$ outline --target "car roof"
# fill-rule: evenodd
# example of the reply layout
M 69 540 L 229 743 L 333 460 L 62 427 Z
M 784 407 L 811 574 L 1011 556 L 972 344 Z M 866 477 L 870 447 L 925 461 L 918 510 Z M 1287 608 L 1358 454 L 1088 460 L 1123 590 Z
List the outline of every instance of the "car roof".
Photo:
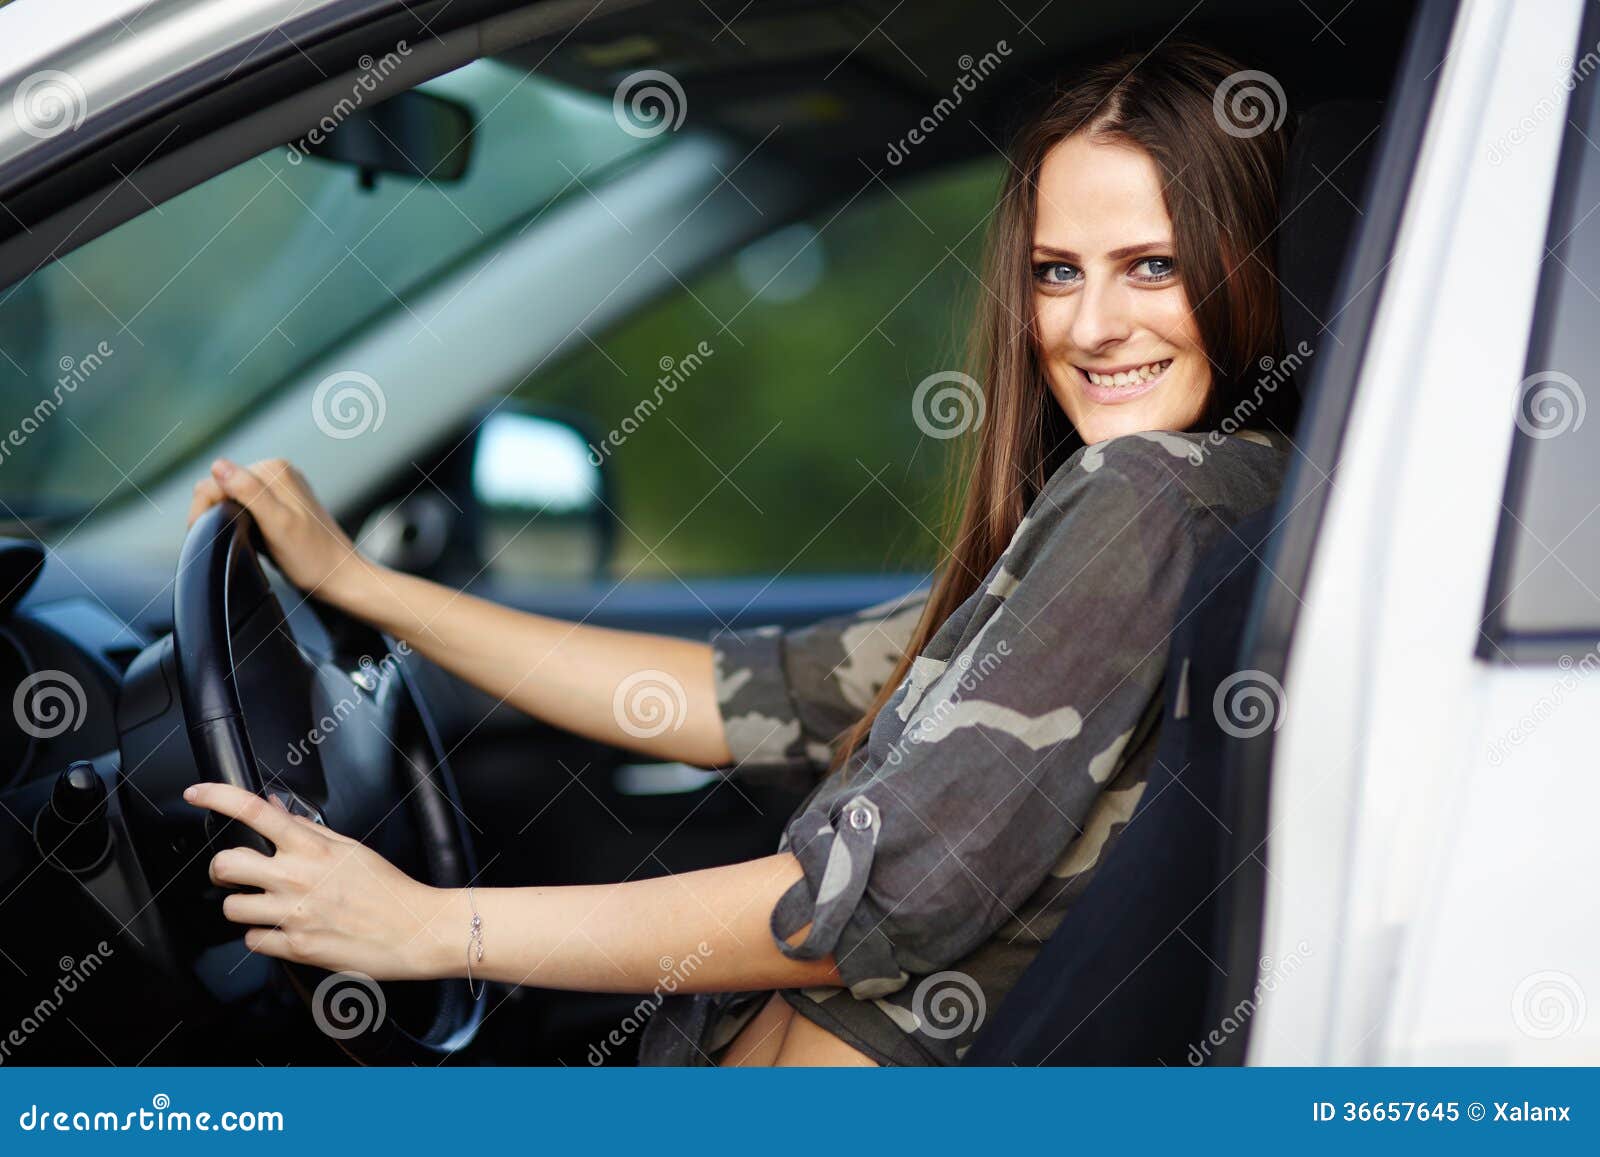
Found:
M 755 141 L 773 137 L 773 147 L 809 163 L 855 165 L 916 128 L 936 109 L 958 106 L 955 129 L 930 135 L 909 165 L 910 169 L 993 148 L 1029 100 L 1053 79 L 1093 59 L 1171 38 L 1210 39 L 1285 79 L 1293 99 L 1383 94 L 1408 21 L 1410 3 L 1358 2 L 1327 23 L 1298 0 L 1237 0 L 1199 12 L 1191 0 L 1121 0 L 1116 4 L 1046 4 L 1030 16 L 1004 1 L 977 5 L 968 0 L 826 0 L 745 7 L 724 17 L 699 0 L 599 0 L 574 6 L 560 1 L 484 0 L 463 7 L 487 17 L 506 12 L 496 36 L 508 45 L 496 55 L 514 67 L 547 75 L 610 99 L 624 78 L 643 70 L 665 71 L 684 87 L 694 121 Z M 11 89 L 15 99 L 0 103 L 0 170 L 40 141 L 16 116 L 28 96 L 66 100 L 65 115 L 92 117 L 175 86 L 178 77 L 206 60 L 232 59 L 241 70 L 299 39 L 404 8 L 403 0 L 73 0 L 14 0 L 0 9 L 0 91 Z

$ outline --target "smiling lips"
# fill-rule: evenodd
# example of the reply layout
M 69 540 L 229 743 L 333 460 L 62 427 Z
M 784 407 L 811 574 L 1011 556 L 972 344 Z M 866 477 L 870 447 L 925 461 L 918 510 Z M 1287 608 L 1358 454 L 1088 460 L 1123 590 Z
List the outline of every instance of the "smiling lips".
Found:
M 1083 369 L 1085 375 L 1092 384 L 1103 386 L 1127 386 L 1149 381 L 1157 377 L 1169 367 L 1172 358 L 1119 371 L 1099 372 Z
M 1107 372 L 1093 371 L 1077 366 L 1085 382 L 1084 392 L 1093 401 L 1103 404 L 1115 404 L 1128 401 L 1148 393 L 1161 378 L 1172 363 L 1172 358 Z

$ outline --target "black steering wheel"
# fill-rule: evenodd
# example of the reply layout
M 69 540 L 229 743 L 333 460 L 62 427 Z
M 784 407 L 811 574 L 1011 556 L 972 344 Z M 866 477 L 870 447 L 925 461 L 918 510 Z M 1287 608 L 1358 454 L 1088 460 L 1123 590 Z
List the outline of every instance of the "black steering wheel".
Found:
M 200 515 L 185 540 L 174 586 L 174 644 L 179 694 L 200 778 L 227 783 L 264 796 L 277 795 L 291 810 L 366 843 L 421 881 L 439 887 L 465 887 L 476 870 L 473 846 L 442 746 L 408 667 L 414 662 L 407 647 L 269 577 L 261 562 L 267 553 L 249 512 L 227 501 Z M 465 979 L 376 983 L 368 978 L 279 961 L 321 1029 L 361 1063 L 434 1062 L 470 1042 L 483 1018 L 483 999 L 471 997 Z M 270 856 L 273 846 L 251 829 L 206 813 L 215 848 L 246 844 Z

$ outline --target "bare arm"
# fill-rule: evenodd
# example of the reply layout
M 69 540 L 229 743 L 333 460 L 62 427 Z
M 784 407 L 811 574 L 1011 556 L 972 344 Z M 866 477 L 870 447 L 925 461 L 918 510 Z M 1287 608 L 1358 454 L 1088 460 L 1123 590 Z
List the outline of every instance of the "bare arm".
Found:
M 627 993 L 648 992 L 671 976 L 676 991 L 699 992 L 839 985 L 832 956 L 813 961 L 794 960 L 777 950 L 768 921 L 781 895 L 803 874 L 796 857 L 786 852 L 754 861 L 618 884 L 473 890 L 484 931 L 485 957 L 473 961 L 473 977 L 546 988 Z M 472 911 L 464 889 L 439 893 L 439 910 L 412 947 L 427 976 L 466 976 L 467 932 Z M 810 925 L 790 942 L 799 944 Z
M 577 624 L 507 608 L 376 564 L 362 556 L 315 497 L 300 473 L 283 460 L 269 460 L 247 468 L 221 462 L 196 486 L 190 521 L 226 495 L 246 506 L 255 517 L 280 569 L 303 590 L 405 641 L 435 663 L 491 695 L 563 729 L 660 758 L 710 767 L 731 761 L 717 705 L 710 646 L 695 641 Z
M 701 766 L 717 766 L 731 760 L 717 707 L 710 646 L 700 642 L 579 624 L 511 609 L 414 576 L 382 568 L 352 552 L 352 578 L 330 590 L 330 602 L 412 645 L 431 660 L 489 694 L 564 729 L 603 742 Z
M 544 988 L 614 992 L 762 990 L 840 984 L 832 956 L 804 962 L 781 953 L 770 932 L 770 915 L 781 895 L 803 875 L 799 861 L 785 852 L 755 860 L 683 874 L 608 885 L 473 889 L 482 920 L 484 956 L 473 964 L 473 977 Z M 236 786 L 202 782 L 184 792 L 188 802 L 245 822 L 272 842 L 277 852 L 269 857 L 247 848 L 228 848 L 213 857 L 209 873 L 215 883 L 263 888 L 262 893 L 230 893 L 222 906 L 227 919 L 252 926 L 244 937 L 251 951 L 339 970 L 358 970 L 379 979 L 421 979 L 465 976 L 472 906 L 464 889 L 436 889 L 410 878 L 360 842 L 291 814 Z M 791 942 L 801 942 L 810 926 L 797 931 Z

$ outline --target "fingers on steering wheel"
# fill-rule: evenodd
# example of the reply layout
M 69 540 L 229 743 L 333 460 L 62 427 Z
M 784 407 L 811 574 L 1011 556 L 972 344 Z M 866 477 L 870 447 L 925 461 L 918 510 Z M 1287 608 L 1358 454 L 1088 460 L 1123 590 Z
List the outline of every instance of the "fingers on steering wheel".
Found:
M 222 909 L 224 917 L 234 923 L 253 925 L 277 926 L 286 916 L 285 904 L 276 896 L 266 893 L 232 893 L 223 898 Z
M 255 927 L 247 930 L 244 935 L 245 947 L 252 952 L 289 960 L 295 959 L 295 954 L 290 943 L 288 934 L 277 928 Z
M 267 798 L 270 805 L 282 811 L 298 824 L 302 825 L 314 834 L 337 843 L 352 844 L 360 842 L 335 831 L 324 824 L 316 821 L 307 816 L 291 812 L 278 794 L 269 791 Z
M 309 485 L 299 470 L 289 461 L 280 458 L 265 460 L 256 464 L 252 468 L 265 482 L 272 494 L 286 510 L 296 511 L 316 517 L 317 513 Z
M 249 848 L 238 847 L 224 849 L 213 856 L 208 867 L 208 876 L 214 884 L 221 885 L 269 888 L 281 882 L 281 874 L 273 863 L 273 859 Z
M 222 501 L 225 495 L 214 478 L 207 476 L 198 480 L 193 489 L 193 494 L 186 525 L 192 526 L 195 520 L 210 507 Z
M 271 523 L 282 511 L 278 498 L 257 471 L 261 464 L 248 468 L 238 466 L 219 458 L 212 466 L 213 477 L 222 491 L 250 511 L 258 522 Z
M 183 796 L 188 802 L 242 822 L 279 847 L 301 843 L 309 836 L 286 811 L 271 805 L 261 797 L 231 784 L 203 782 L 194 784 L 184 790 Z

